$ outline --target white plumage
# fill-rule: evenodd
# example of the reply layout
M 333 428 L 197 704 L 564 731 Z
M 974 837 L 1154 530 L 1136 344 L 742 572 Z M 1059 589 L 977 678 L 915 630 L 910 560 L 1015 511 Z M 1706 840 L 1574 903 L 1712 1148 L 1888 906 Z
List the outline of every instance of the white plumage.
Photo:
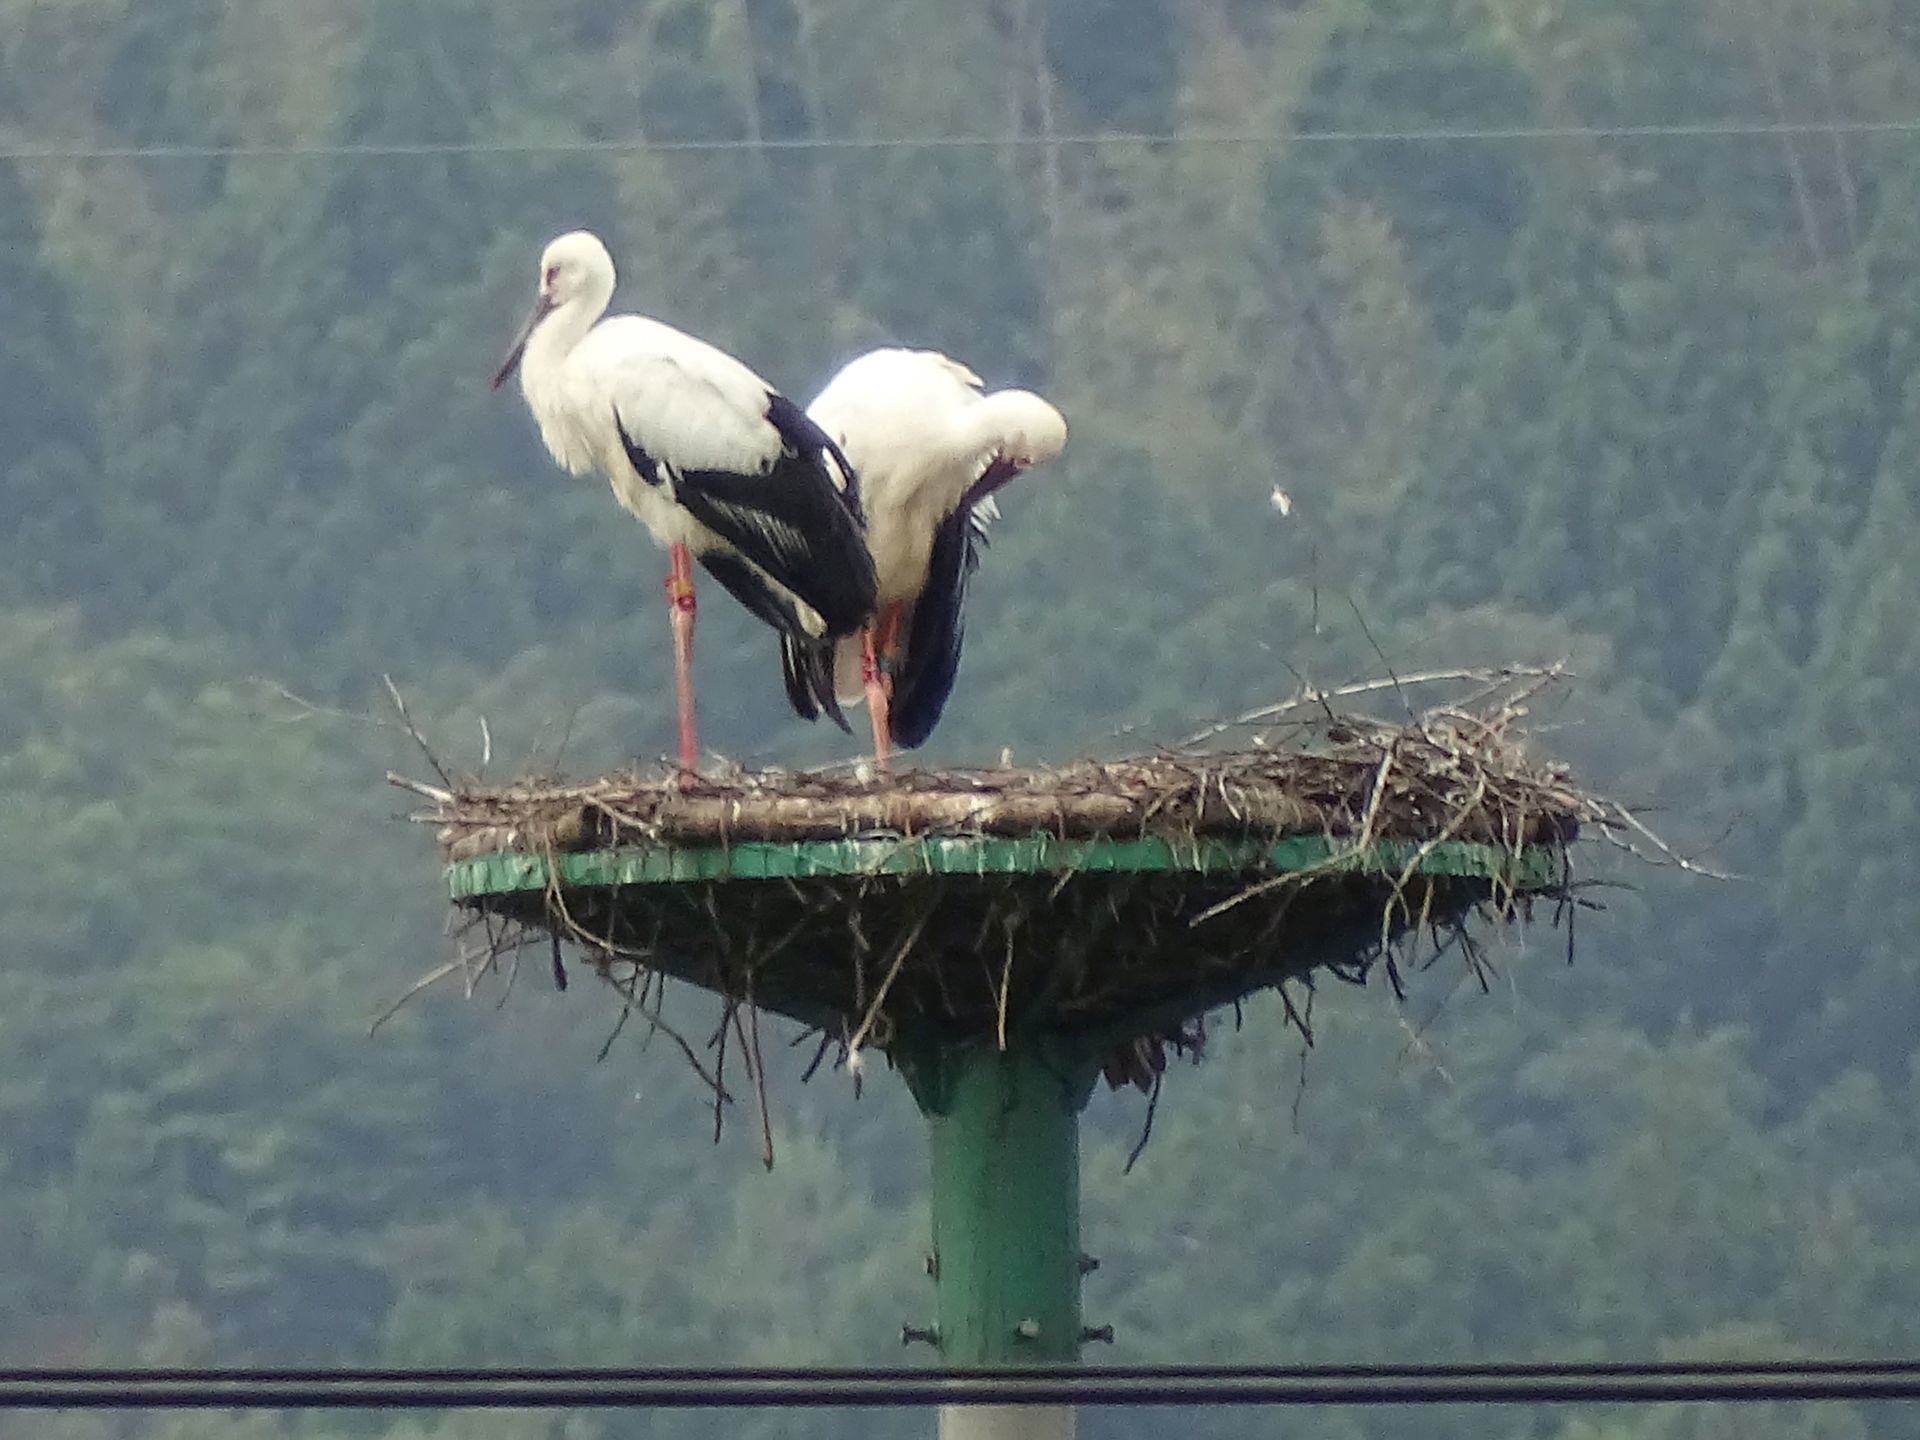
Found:
M 498 387 L 518 366 L 523 393 L 553 459 L 572 474 L 603 473 L 619 501 L 674 555 L 668 593 L 674 605 L 677 673 L 682 695 L 682 763 L 691 767 L 690 653 L 693 606 L 690 558 L 695 558 L 742 603 L 789 638 L 810 641 L 853 633 L 873 610 L 873 572 L 861 538 L 854 476 L 834 444 L 792 403 L 746 366 L 714 346 L 654 320 L 629 314 L 601 319 L 616 286 L 612 258 L 596 236 L 575 231 L 553 241 L 541 256 L 539 293 L 532 313 L 493 383 Z M 821 710 L 841 720 L 830 692 L 792 699 L 807 719 Z
M 765 412 L 772 387 L 727 353 L 660 322 L 636 315 L 611 316 L 581 334 L 574 333 L 583 314 L 590 322 L 607 303 L 602 299 L 590 312 L 567 314 L 564 306 L 531 336 L 521 366 L 521 387 L 551 455 L 572 474 L 605 474 L 621 504 L 645 523 L 659 544 L 688 543 L 697 555 L 727 543 L 694 520 L 674 496 L 638 470 L 614 422 L 616 416 L 636 446 L 674 470 L 712 470 L 765 475 L 786 445 Z
M 853 701 L 866 689 L 880 731 L 882 709 L 891 708 L 890 737 L 905 746 L 919 744 L 937 721 L 957 668 L 965 584 L 977 561 L 976 546 L 995 510 L 992 492 L 1024 469 L 1058 455 L 1066 440 L 1066 424 L 1056 407 L 1025 389 L 984 393 L 981 377 L 948 356 L 930 351 L 884 348 L 859 357 L 840 370 L 808 408 L 808 414 L 839 446 L 860 476 L 879 613 L 869 636 L 880 670 L 892 670 L 897 694 L 890 708 L 864 671 L 861 640 L 842 641 L 835 665 L 839 698 Z

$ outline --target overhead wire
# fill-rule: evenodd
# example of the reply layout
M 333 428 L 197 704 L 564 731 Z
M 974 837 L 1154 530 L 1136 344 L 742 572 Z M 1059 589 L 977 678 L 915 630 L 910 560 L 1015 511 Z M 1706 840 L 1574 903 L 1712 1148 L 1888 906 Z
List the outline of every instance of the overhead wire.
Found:
M 1920 117 L 1904 119 L 1706 120 L 1642 124 L 1477 126 L 1233 131 L 1229 130 L 1108 131 L 1055 134 L 1037 133 L 681 139 L 625 138 L 503 141 L 170 143 L 115 145 L 54 141 L 0 144 L 0 160 L 24 162 L 397 158 L 456 156 L 876 151 L 1069 147 L 1282 146 L 1297 144 L 1406 145 L 1613 140 L 1679 140 L 1920 134 Z
M 1700 1403 L 1920 1400 L 1920 1361 L 1838 1362 L 1260 1367 L 1070 1367 L 959 1371 L 862 1369 L 84 1370 L 0 1370 L 0 1409 L 271 1409 L 893 1408 L 944 1405 L 1225 1406 Z

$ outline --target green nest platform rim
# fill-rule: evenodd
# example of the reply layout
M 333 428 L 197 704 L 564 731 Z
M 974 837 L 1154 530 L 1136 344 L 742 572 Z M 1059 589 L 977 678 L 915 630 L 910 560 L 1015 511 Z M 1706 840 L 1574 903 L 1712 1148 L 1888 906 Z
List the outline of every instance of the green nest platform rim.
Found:
M 872 876 L 1102 875 L 1147 872 L 1183 872 L 1206 875 L 1334 872 L 1385 877 L 1435 876 L 1486 880 L 1515 893 L 1541 893 L 1558 886 L 1564 860 L 1558 848 L 1539 844 L 1513 850 L 1475 842 L 1384 840 L 1361 845 L 1322 836 L 1292 836 L 1273 841 L 1201 837 L 1186 841 L 1154 836 L 1073 840 L 1043 834 L 1025 837 L 854 838 L 800 842 L 744 842 L 727 846 L 637 845 L 548 856 L 509 851 L 455 861 L 446 868 L 450 896 L 457 904 L 492 895 L 544 892 L 555 884 L 565 890 L 714 882 L 814 880 Z

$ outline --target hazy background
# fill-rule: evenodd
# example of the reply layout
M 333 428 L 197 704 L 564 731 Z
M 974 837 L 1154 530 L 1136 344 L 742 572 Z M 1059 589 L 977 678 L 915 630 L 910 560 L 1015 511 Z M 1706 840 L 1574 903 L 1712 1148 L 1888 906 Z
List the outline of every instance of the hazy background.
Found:
M 1570 656 L 1583 679 L 1541 742 L 1744 875 L 1737 885 L 1656 883 L 1585 922 L 1571 969 L 1557 933 L 1503 939 L 1492 999 L 1442 966 L 1408 1003 L 1327 984 L 1296 1128 L 1299 1047 L 1269 1006 L 1169 1083 L 1151 1149 L 1123 1179 L 1141 1100 L 1101 1096 L 1088 1116 L 1088 1320 L 1117 1326 L 1113 1359 L 1393 1360 L 1902 1354 L 1920 1348 L 1920 1182 L 1915 1023 L 1920 375 L 1920 132 L 1751 131 L 1777 119 L 1905 121 L 1920 114 L 1920 24 L 1907 0 L 549 0 L 0 0 L 0 1364 L 895 1362 L 899 1322 L 925 1320 L 923 1149 L 902 1088 L 780 1071 L 777 1170 L 762 1175 L 750 1123 L 713 1148 L 701 1090 L 665 1045 L 594 1060 L 615 1012 L 601 988 L 522 982 L 504 1009 L 440 993 L 368 1038 L 368 1019 L 446 952 L 430 836 L 397 822 L 384 768 L 424 768 L 389 731 L 300 711 L 272 688 L 365 712 L 390 671 L 455 760 L 474 763 L 485 713 L 500 774 L 538 743 L 580 772 L 672 746 L 663 559 L 598 482 L 568 480 L 542 454 L 518 398 L 484 386 L 529 297 L 540 243 L 581 223 L 605 234 L 622 269 L 620 300 L 727 345 L 801 400 L 873 342 L 928 344 L 1056 399 L 1073 425 L 1067 456 L 1012 488 L 977 590 L 962 681 L 929 760 L 1060 758 L 1169 733 L 1318 679 L 1378 671 L 1348 598 L 1400 668 Z M 1907 1434 L 1910 1411 L 1833 1408 L 1095 1416 L 1085 1433 L 1642 1440 Z M 909 1436 L 925 1415 L 858 1416 L 0 1419 L 6 1437 Z M 731 754 L 796 764 L 852 750 L 784 711 L 768 634 L 715 593 L 700 620 L 704 736 Z M 1732 120 L 1747 133 L 1608 131 Z

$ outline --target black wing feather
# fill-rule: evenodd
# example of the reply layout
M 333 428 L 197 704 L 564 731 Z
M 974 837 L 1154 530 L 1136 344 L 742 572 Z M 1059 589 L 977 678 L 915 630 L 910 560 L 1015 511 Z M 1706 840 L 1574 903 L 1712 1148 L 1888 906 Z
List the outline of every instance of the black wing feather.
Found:
M 926 740 L 939 721 L 956 680 L 964 633 L 964 604 L 969 581 L 979 562 L 979 550 L 988 543 L 987 526 L 974 507 L 1017 475 L 1020 468 L 1005 460 L 995 460 L 965 493 L 958 507 L 944 518 L 935 532 L 926 584 L 915 603 L 908 627 L 906 648 L 896 680 L 890 714 L 891 737 L 903 748 L 914 748 Z
M 614 412 L 616 428 L 627 456 L 637 472 L 648 485 L 657 487 L 662 483 L 663 473 L 660 461 L 637 443 L 626 428 L 616 406 Z
M 846 733 L 852 731 L 839 706 L 832 682 L 830 645 L 826 646 L 827 664 L 823 673 L 816 656 L 810 669 L 800 658 L 808 649 L 819 649 L 824 642 L 807 641 L 788 598 L 768 586 L 760 574 L 739 557 L 712 551 L 699 557 L 702 567 L 748 611 L 781 633 L 783 679 L 789 700 L 799 717 L 811 721 L 824 714 Z
M 806 663 L 793 637 L 784 634 L 779 637 L 783 684 L 791 706 L 801 718 L 811 721 L 818 718 L 819 702 L 807 680 Z
M 964 631 L 964 603 L 969 577 L 977 565 L 976 535 L 970 508 L 964 507 L 947 516 L 937 529 L 931 551 L 927 583 L 916 601 L 908 625 L 906 646 L 895 681 L 889 717 L 893 742 L 905 749 L 923 744 L 938 723 L 957 677 Z
M 782 437 L 784 449 L 767 471 L 755 475 L 713 470 L 685 470 L 678 473 L 675 496 L 692 515 L 821 615 L 832 637 L 850 635 L 871 616 L 875 601 L 875 575 L 864 537 L 852 469 L 829 437 L 784 397 L 770 395 L 768 417 Z M 835 483 L 829 464 L 839 466 L 847 486 L 844 491 Z
M 840 483 L 834 488 L 864 530 L 865 517 L 857 472 L 838 443 L 803 410 L 782 394 L 770 391 L 767 418 L 780 434 L 788 449 L 797 454 L 831 458 L 839 473 Z

